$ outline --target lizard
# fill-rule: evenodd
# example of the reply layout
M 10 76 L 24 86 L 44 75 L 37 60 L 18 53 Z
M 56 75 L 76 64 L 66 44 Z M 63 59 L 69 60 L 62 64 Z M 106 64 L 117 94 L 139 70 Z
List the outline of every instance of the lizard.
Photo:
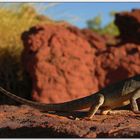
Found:
M 37 102 L 28 100 L 11 93 L 1 87 L 0 88 L 0 92 L 14 100 L 21 103 L 35 108 L 40 110 L 41 111 L 48 111 L 46 112 L 53 111 L 62 111 L 71 112 L 77 110 L 81 110 L 86 108 L 90 108 L 87 116 L 91 120 L 99 108 L 100 109 L 102 114 L 106 115 L 107 114 L 113 109 L 124 106 L 130 104 L 131 106 L 132 111 L 135 113 L 140 113 L 136 100 L 139 98 L 140 98 L 140 75 L 136 75 L 132 77 L 131 77 L 107 86 L 104 88 L 103 88 L 97 92 L 92 94 L 85 97 L 80 98 L 72 100 L 67 102 L 50 104 L 42 103 Z

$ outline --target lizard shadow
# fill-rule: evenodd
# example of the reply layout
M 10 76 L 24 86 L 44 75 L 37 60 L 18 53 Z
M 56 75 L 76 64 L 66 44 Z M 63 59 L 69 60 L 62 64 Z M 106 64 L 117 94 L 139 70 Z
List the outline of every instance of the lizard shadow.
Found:
M 52 114 L 60 116 L 66 117 L 70 119 L 83 118 L 87 116 L 88 111 L 80 111 L 66 112 L 62 111 L 58 111 L 56 112 L 49 112 L 47 113 Z
M 74 111 L 70 112 L 60 111 L 54 111 L 56 112 L 51 111 L 47 112 L 47 113 L 60 116 L 66 117 L 73 120 L 74 119 L 78 118 L 81 119 L 86 118 L 88 114 L 88 110 L 85 110 L 81 111 Z M 125 110 L 129 110 L 130 109 L 130 105 L 126 105 L 128 106 L 120 107 L 116 108 L 115 110 L 123 110 L 121 109 Z M 98 110 L 96 114 L 97 115 L 101 115 L 100 111 L 102 110 Z

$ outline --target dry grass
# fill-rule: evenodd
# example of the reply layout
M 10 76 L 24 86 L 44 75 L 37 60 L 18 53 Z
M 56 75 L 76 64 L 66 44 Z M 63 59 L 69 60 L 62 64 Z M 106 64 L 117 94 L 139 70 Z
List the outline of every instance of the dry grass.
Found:
M 21 39 L 21 34 L 32 26 L 33 26 L 39 23 L 53 23 L 53 21 L 46 17 L 42 17 L 42 16 L 37 14 L 34 8 L 27 5 L 24 5 L 19 8 L 18 7 L 17 11 L 11 9 L 5 8 L 0 8 L 0 58 L 0 86 L 2 86 L 6 89 L 13 92 L 14 93 L 23 97 L 29 97 L 31 89 L 31 82 L 29 79 L 29 77 L 24 70 L 22 66 L 21 59 L 21 54 L 23 49 L 23 45 Z M 4 101 L 4 98 L 0 98 L 1 101 Z

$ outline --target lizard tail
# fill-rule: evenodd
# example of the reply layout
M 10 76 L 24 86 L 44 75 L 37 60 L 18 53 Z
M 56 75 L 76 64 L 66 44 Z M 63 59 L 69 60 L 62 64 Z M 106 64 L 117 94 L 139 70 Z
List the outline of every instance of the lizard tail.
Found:
M 13 94 L 7 91 L 1 87 L 0 88 L 0 92 L 12 99 L 20 103 L 25 104 L 38 109 L 42 111 L 61 111 L 76 110 L 83 109 L 89 107 L 92 102 L 93 102 L 91 97 L 89 96 L 93 96 L 92 95 L 78 99 L 62 103 L 50 104 L 41 103 L 37 102 L 31 101 L 28 100 L 15 95 L 16 94 Z M 87 101 L 88 99 L 88 103 Z
M 43 103 L 33 102 L 35 101 L 30 101 L 21 97 L 18 96 L 7 91 L 1 87 L 0 88 L 0 92 L 7 96 L 15 101 L 16 101 L 20 103 L 25 104 L 32 107 L 39 109 L 43 111 L 45 108 L 47 112 L 48 111 L 52 110 L 52 106 L 48 104 L 48 105 Z

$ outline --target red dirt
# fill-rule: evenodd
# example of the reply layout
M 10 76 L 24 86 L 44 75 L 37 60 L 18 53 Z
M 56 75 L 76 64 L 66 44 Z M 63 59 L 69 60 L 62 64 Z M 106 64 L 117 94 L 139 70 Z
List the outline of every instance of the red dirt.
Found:
M 66 115 L 70 116 L 70 114 L 62 113 L 64 114 L 59 114 L 59 116 L 54 114 L 51 115 L 46 113 L 42 113 L 37 110 L 30 108 L 26 106 L 17 107 L 13 106 L 7 106 L 9 105 L 5 106 L 0 106 L 0 137 L 3 138 L 57 138 L 121 138 L 140 137 L 140 124 L 139 126 L 140 119 L 140 115 L 125 111 L 120 115 L 95 115 L 95 116 L 92 121 L 90 120 L 86 120 L 83 118 L 79 119 L 81 120 L 73 119 L 77 116 L 79 116 L 85 113 L 75 113 L 75 115 L 71 114 L 71 119 Z

